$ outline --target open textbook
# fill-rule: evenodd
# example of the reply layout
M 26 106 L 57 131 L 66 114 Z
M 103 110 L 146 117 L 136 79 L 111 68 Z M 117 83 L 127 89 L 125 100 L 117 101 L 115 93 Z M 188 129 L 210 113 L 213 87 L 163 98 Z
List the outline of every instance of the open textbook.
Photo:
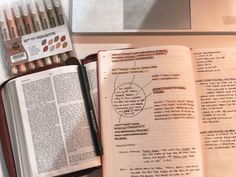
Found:
M 104 150 L 103 163 L 103 177 L 160 177 L 167 176 L 178 177 L 233 177 L 236 173 L 236 72 L 236 48 L 192 49 L 181 46 L 157 46 L 153 47 L 123 50 L 104 51 L 98 52 L 98 72 L 99 98 L 102 140 Z
M 4 87 L 2 91 L 2 95 L 12 148 L 17 176 L 22 177 L 49 177 L 62 175 L 94 167 L 100 166 L 101 164 L 97 151 L 98 148 L 94 142 L 94 138 L 87 112 L 87 106 L 83 90 L 81 86 L 85 83 L 80 79 L 77 65 L 64 66 L 16 78 L 8 82 Z

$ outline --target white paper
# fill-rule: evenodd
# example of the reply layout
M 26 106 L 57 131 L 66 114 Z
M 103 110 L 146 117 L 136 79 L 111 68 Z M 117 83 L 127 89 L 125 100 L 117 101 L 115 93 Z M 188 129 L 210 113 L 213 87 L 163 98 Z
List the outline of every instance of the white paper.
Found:
M 203 176 L 202 159 L 198 122 L 195 90 L 193 70 L 192 66 L 190 49 L 184 47 L 172 46 L 161 46 L 148 48 L 100 52 L 99 55 L 98 67 L 99 85 L 100 105 L 102 140 L 104 149 L 103 164 L 103 171 L 104 177 L 115 177 L 137 175 L 178 175 L 184 177 L 199 176 Z
M 211 49 L 199 49 L 193 50 L 195 64 L 196 86 L 198 92 L 199 118 L 201 134 L 204 160 L 205 174 L 208 177 L 231 177 L 236 174 L 236 170 L 235 166 L 236 162 L 236 122 L 235 118 L 236 112 L 235 105 L 236 107 L 236 74 L 235 70 L 236 62 L 235 58 L 236 56 L 236 48 L 213 48 Z
M 28 76 L 21 77 L 16 80 L 17 94 L 21 98 L 19 101 L 21 114 L 28 151 L 28 156 L 31 166 L 32 176 L 37 177 L 43 177 L 54 176 L 100 165 L 100 158 L 95 154 L 86 113 L 85 109 L 77 71 L 77 66 L 65 66 L 45 71 Z

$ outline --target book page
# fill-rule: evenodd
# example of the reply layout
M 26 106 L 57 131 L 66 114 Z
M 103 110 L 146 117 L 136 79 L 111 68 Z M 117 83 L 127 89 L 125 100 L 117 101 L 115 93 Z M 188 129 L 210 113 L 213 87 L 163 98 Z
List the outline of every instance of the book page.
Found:
M 236 74 L 235 70 L 236 62 L 236 48 L 215 48 L 213 49 L 198 49 L 193 51 L 193 54 L 195 63 L 196 85 L 198 92 L 198 98 L 200 117 L 201 136 L 203 145 L 205 174 L 206 177 L 230 177 L 235 176 L 236 172 L 235 163 L 236 165 L 236 121 L 235 117 L 236 113 Z
M 93 167 L 100 165 L 100 158 L 96 156 L 93 145 L 86 113 L 76 66 L 65 66 L 18 78 L 15 81 L 17 93 L 19 100 L 20 109 L 23 126 L 28 149 L 29 160 L 31 165 L 32 176 L 37 177 L 47 177 L 55 176 L 71 172 Z
M 26 149 L 27 149 L 26 145 L 26 141 L 25 141 L 23 128 L 22 121 L 20 118 L 19 99 L 16 92 L 15 82 L 10 80 L 9 84 L 5 85 L 3 90 L 2 91 L 2 95 L 4 106 L 5 116 L 6 114 L 7 125 L 9 132 L 11 145 L 13 153 L 16 171 L 17 175 L 20 176 L 31 176 L 30 172 L 30 164 L 27 158 L 26 159 L 27 155 Z
M 121 50 L 100 52 L 98 58 L 98 66 L 101 130 L 104 152 L 102 169 L 104 177 L 139 177 L 148 176 L 153 177 L 170 176 L 193 177 L 202 177 L 202 162 L 196 103 L 194 80 L 191 58 L 191 53 L 189 48 L 178 46 L 160 46 L 155 47 L 125 50 Z
M 97 120 L 98 124 L 99 123 L 98 108 L 98 95 L 97 78 L 97 63 L 96 61 L 92 61 L 94 62 L 90 62 L 83 65 L 85 66 L 87 75 L 90 88 L 90 93 L 94 108 Z
M 0 43 L 0 52 L 1 50 L 0 57 L 0 84 L 1 84 L 5 81 L 10 78 L 10 76 L 8 68 L 8 64 L 6 60 L 5 53 L 5 51 L 3 43 Z

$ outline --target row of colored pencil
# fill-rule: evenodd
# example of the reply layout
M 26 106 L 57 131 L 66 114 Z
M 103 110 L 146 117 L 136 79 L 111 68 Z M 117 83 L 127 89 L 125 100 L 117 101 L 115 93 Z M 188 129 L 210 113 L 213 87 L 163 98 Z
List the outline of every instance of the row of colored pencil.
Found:
M 30 0 L 12 0 L 9 2 L 3 4 L 0 8 L 0 26 L 2 33 L 4 42 L 13 39 L 15 39 L 22 36 L 33 33 L 48 29 L 54 27 L 65 24 L 65 21 L 63 11 L 60 0 L 36 0 L 38 1 Z M 12 64 L 10 72 L 14 75 L 21 74 L 31 70 L 55 63 L 59 63 L 65 60 L 69 56 L 65 53 L 48 57 L 25 63 L 16 64 Z

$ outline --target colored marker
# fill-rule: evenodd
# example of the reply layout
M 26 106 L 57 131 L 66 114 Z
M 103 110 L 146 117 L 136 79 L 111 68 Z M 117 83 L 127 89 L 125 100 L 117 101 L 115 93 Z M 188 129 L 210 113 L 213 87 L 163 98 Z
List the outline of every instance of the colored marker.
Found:
M 21 8 L 20 7 L 21 11 L 23 20 L 25 25 L 26 33 L 29 34 L 30 34 L 35 32 L 34 27 L 34 25 L 31 17 L 28 10 L 26 2 L 23 0 L 19 1 L 18 2 L 18 3 Z
M 57 15 L 55 11 L 52 3 L 51 0 L 45 0 L 46 7 L 48 14 L 51 26 L 51 27 L 55 27 L 60 25 L 59 22 Z M 68 58 L 70 57 L 66 54 L 68 53 L 63 53 L 59 55 L 61 56 L 60 57 L 62 61 L 64 61 Z
M 43 0 L 37 0 L 37 2 L 40 18 L 41 18 L 42 26 L 44 30 L 51 28 L 51 27 L 50 23 L 49 18 L 46 11 Z M 53 63 L 60 63 L 60 59 L 58 55 L 53 55 L 52 57 Z
M 27 34 L 25 24 L 22 17 L 25 15 L 21 15 L 18 5 L 18 3 L 14 1 L 11 6 L 12 6 L 13 12 L 13 13 L 15 17 L 16 24 L 19 36 L 23 36 Z M 28 66 L 29 70 L 33 70 L 35 69 L 35 65 L 34 62 L 30 62 L 26 63 Z
M 13 1 L 11 4 L 11 8 L 13 9 L 13 13 L 15 18 L 15 21 L 19 37 L 20 36 L 22 36 L 26 34 L 26 31 L 24 23 L 22 17 L 21 19 L 21 15 L 18 7 L 16 2 Z
M 63 11 L 62 6 L 60 0 L 53 0 L 56 11 L 56 12 L 58 19 L 59 25 L 61 25 L 65 24 L 64 14 Z
M 14 19 L 13 16 L 13 15 L 9 6 L 9 4 L 6 4 L 4 8 L 6 14 L 6 18 L 9 31 L 10 37 L 10 39 L 14 39 L 19 37 L 16 24 Z M 23 73 L 27 71 L 25 64 L 19 64 L 18 67 L 18 73 Z M 14 72 L 13 74 L 15 74 Z
M 59 24 L 56 13 L 51 2 L 51 0 L 45 0 L 46 9 L 48 13 L 48 16 L 50 21 L 51 27 L 55 27 L 60 25 Z
M 11 10 L 9 6 L 9 4 L 6 4 L 5 8 L 4 8 L 5 10 L 7 22 L 9 30 L 11 40 L 12 39 L 14 39 L 19 37 L 16 24 Z M 25 64 L 19 64 L 18 67 L 18 71 L 19 73 L 23 73 L 27 71 Z
M 10 40 L 10 35 L 9 31 L 5 17 L 4 12 L 2 8 L 0 8 L 0 26 L 3 37 L 4 42 L 5 41 Z M 18 74 L 18 70 L 16 66 L 12 66 L 11 69 L 12 74 Z
M 30 11 L 32 16 L 32 20 L 34 25 L 35 32 L 42 31 L 43 29 L 41 21 L 37 10 L 35 4 L 33 0 L 29 0 L 28 2 L 29 2 Z M 52 64 L 50 57 L 47 57 L 43 59 L 44 60 L 46 65 L 48 65 Z M 42 60 L 40 59 L 36 60 L 36 62 L 38 67 L 43 67 L 44 65 Z
M 66 23 L 65 16 L 63 10 L 62 5 L 60 0 L 53 0 L 53 3 L 55 7 L 57 16 L 58 18 L 59 25 L 64 25 Z M 63 61 L 64 61 L 70 57 L 73 57 L 74 55 L 73 51 L 69 51 L 71 52 L 67 52 L 67 54 L 63 56 Z

